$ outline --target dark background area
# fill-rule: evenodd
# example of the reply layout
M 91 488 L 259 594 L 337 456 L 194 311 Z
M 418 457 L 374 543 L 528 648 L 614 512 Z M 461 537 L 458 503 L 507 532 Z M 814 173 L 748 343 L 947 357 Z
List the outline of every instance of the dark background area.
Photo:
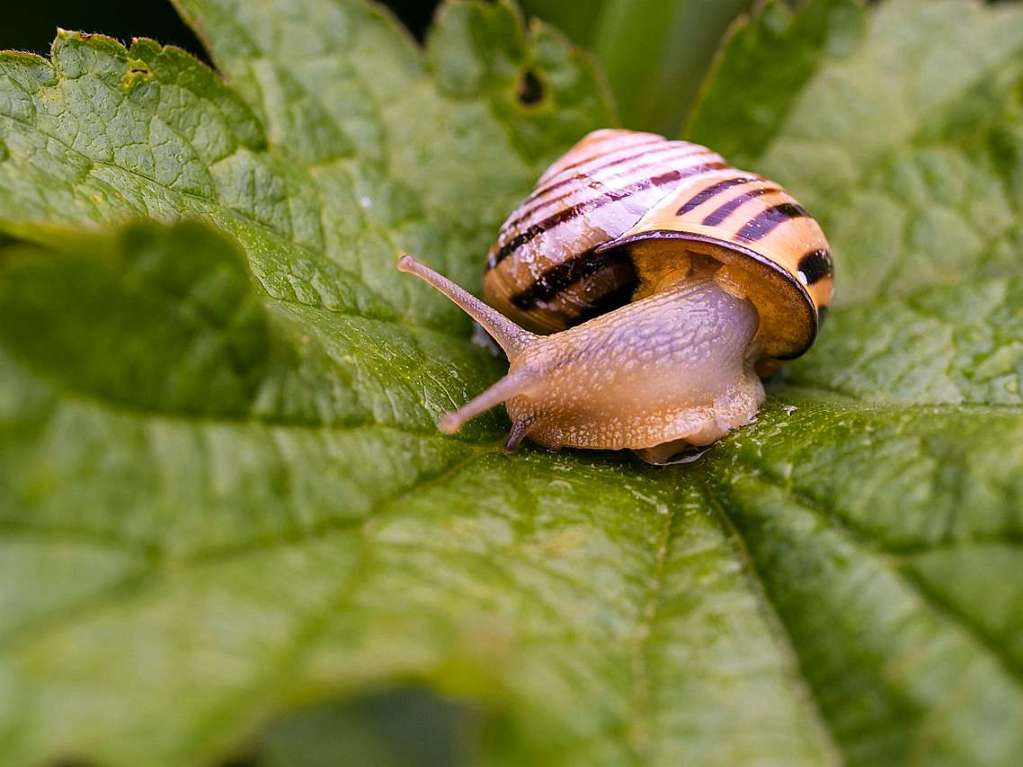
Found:
M 3 22 L 0 26 L 0 49 L 21 49 L 46 54 L 58 27 L 72 30 L 106 34 L 126 42 L 133 37 L 150 37 L 166 44 L 175 44 L 205 58 L 200 43 L 178 17 L 168 0 L 32 0 L 28 2 L 12 3 L 3 10 Z M 387 0 L 384 4 L 390 7 L 420 40 L 438 3 L 434 0 Z

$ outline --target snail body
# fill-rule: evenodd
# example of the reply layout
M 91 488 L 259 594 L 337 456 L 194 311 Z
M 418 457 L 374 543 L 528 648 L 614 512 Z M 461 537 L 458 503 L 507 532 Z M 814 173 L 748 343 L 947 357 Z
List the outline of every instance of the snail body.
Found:
M 827 243 L 817 223 L 782 188 L 758 176 L 729 167 L 720 156 L 702 146 L 632 131 L 604 130 L 589 134 L 542 175 L 532 193 L 507 220 L 489 253 L 484 281 L 486 304 L 406 255 L 398 267 L 425 279 L 476 319 L 509 355 L 509 373 L 481 395 L 441 420 L 441 429 L 450 433 L 483 411 L 504 402 L 513 424 L 507 447 L 513 448 L 525 437 L 550 448 L 634 449 L 649 462 L 662 463 L 688 445 L 706 445 L 753 419 L 765 395 L 759 377 L 809 349 L 832 291 L 832 267 Z

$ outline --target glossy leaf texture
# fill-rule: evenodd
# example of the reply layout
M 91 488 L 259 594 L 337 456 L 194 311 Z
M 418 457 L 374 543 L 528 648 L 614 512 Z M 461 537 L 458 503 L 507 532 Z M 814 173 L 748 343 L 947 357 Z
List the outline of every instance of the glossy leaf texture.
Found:
M 406 249 L 478 290 L 482 256 L 497 226 L 549 161 L 581 135 L 614 119 L 589 60 L 545 25 L 525 26 L 511 4 L 448 3 L 423 51 L 380 9 L 357 0 L 179 0 L 183 15 L 204 39 L 225 81 L 184 54 L 143 39 L 126 48 L 104 37 L 61 33 L 50 60 L 15 53 L 0 56 L 0 498 L 0 761 L 21 765 L 64 759 L 116 765 L 206 764 L 254 752 L 268 764 L 332 731 L 364 733 L 350 754 L 385 748 L 363 730 L 364 709 L 307 708 L 412 683 L 473 712 L 473 756 L 492 764 L 1013 764 L 1023 749 L 1022 418 L 1023 286 L 1012 268 L 1019 257 L 1023 11 L 1017 3 L 985 8 L 969 0 L 892 0 L 867 8 L 847 0 L 819 0 L 793 10 L 770 2 L 730 39 L 704 93 L 691 133 L 785 184 L 823 218 L 835 246 L 841 299 L 814 350 L 772 384 L 762 416 L 691 464 L 658 471 L 622 455 L 501 450 L 503 418 L 492 414 L 455 440 L 435 432 L 434 418 L 497 378 L 501 365 L 469 342 L 470 325 L 430 291 L 392 268 Z M 530 80 L 540 83 L 539 99 L 521 97 Z M 863 114 L 890 128 L 869 130 Z

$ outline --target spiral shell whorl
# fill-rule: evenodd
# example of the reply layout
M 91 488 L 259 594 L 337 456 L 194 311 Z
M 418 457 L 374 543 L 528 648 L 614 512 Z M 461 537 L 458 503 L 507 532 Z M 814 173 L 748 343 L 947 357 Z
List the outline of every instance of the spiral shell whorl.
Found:
M 627 302 L 636 277 L 627 256 L 593 257 L 592 250 L 629 230 L 663 197 L 690 177 L 726 167 L 723 158 L 705 147 L 681 141 L 670 141 L 654 134 L 616 130 L 602 130 L 589 134 L 545 172 L 528 198 L 507 218 L 489 255 L 484 287 L 487 301 L 524 326 L 544 333 L 560 330 Z

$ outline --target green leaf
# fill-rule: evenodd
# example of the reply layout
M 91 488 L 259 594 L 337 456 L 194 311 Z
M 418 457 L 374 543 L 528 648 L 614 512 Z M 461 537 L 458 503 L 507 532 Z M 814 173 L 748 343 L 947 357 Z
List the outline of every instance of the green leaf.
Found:
M 243 258 L 229 244 L 211 236 L 199 226 L 183 224 L 175 229 L 173 241 L 146 227 L 133 227 L 114 243 L 93 236 L 71 237 L 65 250 L 54 253 L 31 247 L 8 247 L 0 296 L 6 322 L 0 330 L 5 348 L 43 375 L 81 394 L 138 410 L 201 416 L 242 417 L 249 413 L 264 379 L 290 367 L 294 357 L 272 341 L 266 309 L 256 293 Z
M 428 290 L 393 269 L 405 249 L 478 289 L 483 254 L 497 226 L 548 162 L 583 133 L 613 119 L 588 60 L 542 24 L 526 30 L 508 3 L 448 2 L 423 51 L 382 11 L 359 0 L 181 0 L 182 13 L 205 40 L 226 82 L 178 50 L 61 32 L 50 60 L 14 53 L 0 55 L 0 545 L 0 762 L 184 765 L 250 757 L 260 764 L 389 758 L 402 707 L 374 709 L 333 703 L 413 684 L 474 713 L 468 750 L 485 764 L 1014 764 L 1023 748 L 1023 588 L 1018 577 L 1023 529 L 1023 288 L 1019 276 L 1023 7 L 985 7 L 968 0 L 890 0 L 869 10 L 847 0 L 819 0 L 794 13 L 770 2 L 728 41 L 693 124 L 694 135 L 787 184 L 821 216 L 835 247 L 841 300 L 815 349 L 773 384 L 762 415 L 689 466 L 653 470 L 622 454 L 501 450 L 504 418 L 491 414 L 455 440 L 435 431 L 435 417 L 494 381 L 502 365 L 470 343 L 470 323 Z M 432 708 L 440 738 L 460 739 L 448 708 Z
M 625 126 L 634 129 L 651 130 L 670 135 L 677 134 L 697 95 L 700 84 L 729 25 L 752 4 L 749 0 L 600 0 L 594 2 L 565 2 L 561 0 L 524 0 L 523 5 L 527 11 L 555 24 L 583 46 L 593 51 L 606 72 Z

